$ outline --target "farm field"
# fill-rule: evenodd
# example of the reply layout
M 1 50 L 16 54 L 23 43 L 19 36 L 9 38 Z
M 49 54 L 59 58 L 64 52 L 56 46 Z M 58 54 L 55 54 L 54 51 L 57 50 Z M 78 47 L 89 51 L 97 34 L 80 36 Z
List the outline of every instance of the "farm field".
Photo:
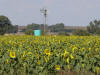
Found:
M 98 36 L 43 36 L 37 37 L 25 35 L 21 36 L 15 36 L 11 35 L 13 36 L 0 36 L 0 75 L 55 75 L 60 72 L 62 71 L 69 72 L 83 72 L 84 74 L 83 73 L 82 75 L 88 75 L 85 73 L 90 72 L 91 74 L 89 75 L 100 75 L 100 37 Z M 61 75 L 63 75 L 62 73 Z M 77 74 L 80 75 L 81 74 Z

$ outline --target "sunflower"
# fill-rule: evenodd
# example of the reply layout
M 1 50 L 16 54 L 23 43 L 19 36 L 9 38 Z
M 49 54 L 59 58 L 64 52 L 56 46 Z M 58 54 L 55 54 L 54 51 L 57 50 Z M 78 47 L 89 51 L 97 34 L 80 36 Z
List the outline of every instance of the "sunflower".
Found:
M 82 68 L 86 67 L 85 66 L 85 64 L 82 64 Z
M 71 59 L 74 59 L 74 56 L 72 54 L 70 55 Z
M 47 59 L 44 55 L 44 59 L 47 64 L 48 60 Z
M 55 68 L 56 70 L 60 70 L 60 65 L 56 65 Z
M 69 64 L 69 56 L 66 60 L 67 64 Z
M 65 58 L 67 54 L 68 57 L 69 53 L 66 49 L 64 52 L 64 56 Z
M 99 73 L 100 71 L 100 67 L 96 67 L 96 72 Z
M 44 51 L 46 55 L 50 55 L 50 50 L 49 49 L 45 49 L 45 51 Z
M 23 58 L 26 54 L 26 51 L 23 52 Z
M 39 66 L 41 63 L 39 59 L 37 63 Z
M 6 60 L 7 64 L 9 64 L 9 60 L 7 58 Z
M 11 51 L 10 52 L 10 56 L 11 58 L 15 58 L 16 56 L 15 52 Z

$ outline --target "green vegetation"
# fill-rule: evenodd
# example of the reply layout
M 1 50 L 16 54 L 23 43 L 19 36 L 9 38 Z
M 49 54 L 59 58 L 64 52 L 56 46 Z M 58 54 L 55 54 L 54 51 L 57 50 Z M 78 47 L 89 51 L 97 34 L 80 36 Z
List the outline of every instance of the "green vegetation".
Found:
M 85 36 L 89 36 L 90 34 L 88 31 L 84 30 L 75 30 L 74 32 L 73 30 L 73 35 Z
M 87 29 L 89 33 L 94 34 L 99 34 L 100 36 L 100 21 L 96 20 L 92 21 L 94 22 L 91 21 L 89 25 L 88 27 L 87 25 Z
M 98 36 L 44 36 L 38 37 L 23 35 L 25 36 L 10 36 L 8 37 L 4 36 L 0 36 L 0 75 L 48 75 L 50 74 L 55 75 L 61 71 L 68 72 L 78 72 L 79 74 L 80 75 L 88 75 L 87 72 L 91 72 L 92 74 L 90 75 L 100 75 L 100 37 Z
M 7 31 L 8 33 L 8 31 L 12 26 L 11 21 L 7 18 L 9 17 L 4 16 L 0 16 L 0 35 L 2 35 L 6 33 Z
M 11 22 L 8 17 L 4 16 L 0 16 L 0 35 L 4 35 L 6 33 L 17 33 L 18 31 L 18 25 L 13 26 L 11 23 Z
M 26 30 L 25 33 L 27 35 L 33 35 L 33 30 Z

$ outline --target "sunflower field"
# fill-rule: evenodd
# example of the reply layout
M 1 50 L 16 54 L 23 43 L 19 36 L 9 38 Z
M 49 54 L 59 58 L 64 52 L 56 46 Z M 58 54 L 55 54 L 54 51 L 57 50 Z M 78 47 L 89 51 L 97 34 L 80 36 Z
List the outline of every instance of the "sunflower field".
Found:
M 42 36 L 38 37 L 25 35 L 21 36 L 16 36 L 10 35 L 12 36 L 0 36 L 0 75 L 48 75 L 53 74 L 51 75 L 56 75 L 56 73 L 62 70 L 66 71 L 70 71 L 81 72 L 79 71 L 86 72 L 90 72 L 94 74 L 95 75 L 99 75 L 100 73 L 100 37 L 98 36 Z

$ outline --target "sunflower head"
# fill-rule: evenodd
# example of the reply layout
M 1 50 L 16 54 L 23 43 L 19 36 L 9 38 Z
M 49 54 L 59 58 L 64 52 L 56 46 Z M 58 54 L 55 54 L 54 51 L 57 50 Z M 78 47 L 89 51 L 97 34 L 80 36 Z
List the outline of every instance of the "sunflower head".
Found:
M 99 73 L 100 73 L 100 67 L 96 67 L 96 72 Z
M 10 51 L 10 57 L 12 58 L 16 58 L 16 55 L 14 51 Z
M 41 63 L 39 59 L 37 63 L 39 66 Z
M 56 65 L 55 68 L 56 70 L 60 70 L 60 65 Z
M 9 64 L 9 60 L 7 58 L 6 60 L 7 64 Z
M 74 59 L 74 56 L 72 54 L 70 55 L 71 59 Z
M 45 51 L 44 51 L 46 55 L 50 55 L 50 50 L 49 49 L 45 49 Z
M 69 56 L 66 60 L 67 64 L 69 64 Z
M 48 60 L 47 59 L 44 55 L 44 59 L 47 64 Z

